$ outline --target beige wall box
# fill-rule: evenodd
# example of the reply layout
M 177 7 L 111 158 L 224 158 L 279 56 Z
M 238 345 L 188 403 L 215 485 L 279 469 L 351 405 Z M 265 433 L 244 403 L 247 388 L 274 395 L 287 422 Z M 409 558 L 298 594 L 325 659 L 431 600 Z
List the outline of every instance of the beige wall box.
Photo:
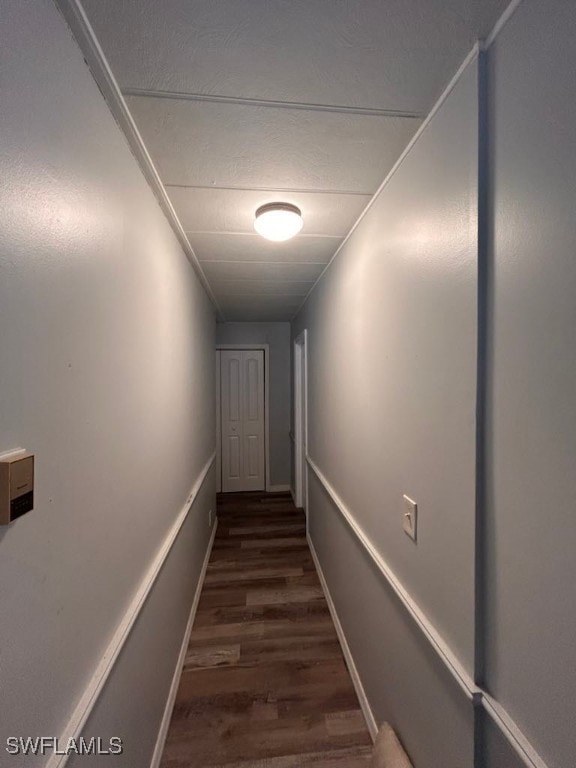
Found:
M 0 525 L 7 525 L 34 508 L 34 456 L 26 451 L 0 457 Z

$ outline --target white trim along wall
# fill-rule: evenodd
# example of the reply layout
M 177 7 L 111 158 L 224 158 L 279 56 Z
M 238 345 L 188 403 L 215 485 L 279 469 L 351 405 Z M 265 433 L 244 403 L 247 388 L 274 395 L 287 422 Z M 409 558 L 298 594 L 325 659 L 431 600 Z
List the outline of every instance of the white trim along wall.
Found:
M 218 520 L 216 516 L 203 564 L 183 639 L 179 655 L 177 660 L 173 677 L 153 756 L 151 761 L 150 768 L 159 768 L 169 728 L 177 692 L 182 674 L 186 653 L 196 614 L 215 537 L 217 532 Z
M 378 726 L 366 694 L 343 628 L 341 623 L 325 577 L 312 539 L 309 533 L 307 533 L 307 539 L 311 553 L 331 615 L 353 684 L 372 740 L 375 741 L 378 730 Z

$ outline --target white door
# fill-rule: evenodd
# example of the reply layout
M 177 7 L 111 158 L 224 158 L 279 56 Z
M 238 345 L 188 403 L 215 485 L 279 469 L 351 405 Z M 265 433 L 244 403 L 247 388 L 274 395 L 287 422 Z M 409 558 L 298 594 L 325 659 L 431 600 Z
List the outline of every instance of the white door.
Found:
M 222 455 L 222 492 L 256 491 L 265 489 L 265 443 L 264 420 L 264 352 L 260 350 L 221 350 L 221 405 Z

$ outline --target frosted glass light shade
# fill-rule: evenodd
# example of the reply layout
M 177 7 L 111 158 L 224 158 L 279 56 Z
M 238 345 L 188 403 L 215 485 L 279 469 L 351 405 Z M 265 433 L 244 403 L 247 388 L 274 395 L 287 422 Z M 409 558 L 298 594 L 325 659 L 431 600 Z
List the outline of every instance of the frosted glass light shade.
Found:
M 287 240 L 295 236 L 302 228 L 303 224 L 303 220 L 301 212 L 299 208 L 293 205 L 286 203 L 271 203 L 260 207 L 256 212 L 255 217 L 254 227 L 257 233 L 269 240 L 278 242 Z

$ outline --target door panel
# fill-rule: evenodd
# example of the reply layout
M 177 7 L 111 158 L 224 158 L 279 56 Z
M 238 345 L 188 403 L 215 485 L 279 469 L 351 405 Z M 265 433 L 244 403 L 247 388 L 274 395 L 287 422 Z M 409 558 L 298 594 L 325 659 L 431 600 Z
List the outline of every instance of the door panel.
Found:
M 257 478 L 259 474 L 259 440 L 256 436 L 248 435 L 245 441 L 245 453 L 246 473 L 246 477 L 252 479 Z
M 234 351 L 221 351 L 221 419 L 222 441 L 222 491 L 242 490 L 242 446 L 241 403 L 242 405 L 241 377 L 242 353 Z
M 243 351 L 243 366 L 242 370 L 244 403 L 243 418 L 244 452 L 245 469 L 244 474 L 244 484 L 245 490 L 263 490 L 265 486 L 264 470 L 265 466 L 264 425 L 264 354 L 262 350 Z
M 258 361 L 254 359 L 248 359 L 246 362 L 246 392 L 247 408 L 246 419 L 250 421 L 255 421 L 259 419 L 258 386 Z
M 230 436 L 229 441 L 229 475 L 230 479 L 239 480 L 241 479 L 241 474 L 240 465 L 241 467 L 240 457 L 241 453 L 240 448 L 240 438 L 237 436 Z
M 222 488 L 223 492 L 265 490 L 264 397 L 264 352 L 260 350 L 221 350 L 221 383 L 222 401 L 221 406 L 222 454 Z
M 233 358 L 228 360 L 228 370 L 229 380 L 228 384 L 227 417 L 229 421 L 234 421 L 239 422 L 241 417 L 240 414 L 241 409 L 240 374 L 240 370 L 241 360 Z

